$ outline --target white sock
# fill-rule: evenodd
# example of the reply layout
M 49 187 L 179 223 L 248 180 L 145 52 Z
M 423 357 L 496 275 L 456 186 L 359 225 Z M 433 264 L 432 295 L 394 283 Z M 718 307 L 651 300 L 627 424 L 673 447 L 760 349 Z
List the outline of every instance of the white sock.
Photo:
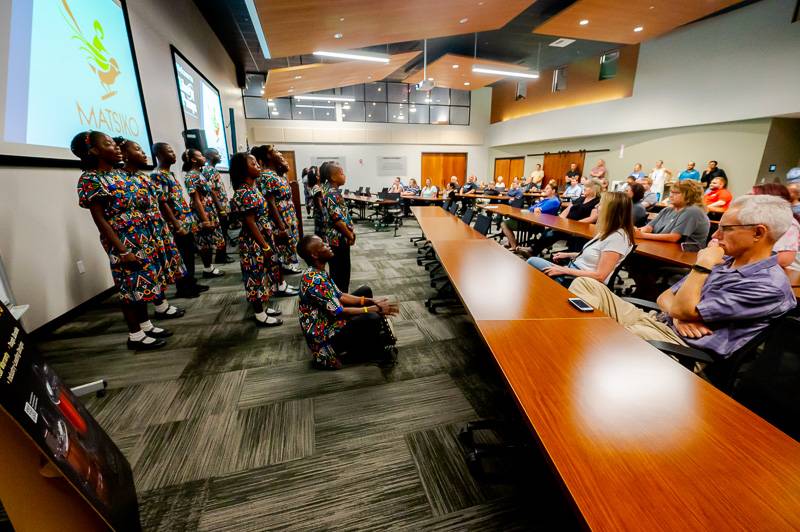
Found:
M 166 312 L 169 308 L 169 304 L 165 298 L 159 305 L 155 305 L 154 309 L 155 308 L 156 312 L 162 313 Z
M 133 341 L 141 341 L 148 337 L 147 336 L 144 331 L 140 329 L 140 330 L 134 333 L 133 332 L 129 333 L 129 339 Z
M 204 273 L 216 273 L 217 270 L 216 269 L 213 263 L 212 265 L 208 267 L 204 267 L 203 270 Z
M 258 321 L 262 322 L 266 322 L 268 316 L 266 312 L 263 311 L 259 313 L 255 313 L 255 317 Z
M 142 323 L 140 323 L 140 325 L 142 329 L 145 333 L 151 332 L 160 333 L 164 331 L 163 329 L 158 327 L 154 326 L 150 320 L 147 321 Z
M 287 283 L 284 279 L 278 287 L 278 291 L 285 291 L 287 287 Z

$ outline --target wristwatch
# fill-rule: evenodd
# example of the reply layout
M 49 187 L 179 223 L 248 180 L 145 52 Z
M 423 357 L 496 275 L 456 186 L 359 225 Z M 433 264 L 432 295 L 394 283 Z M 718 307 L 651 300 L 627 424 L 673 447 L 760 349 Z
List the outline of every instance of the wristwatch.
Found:
M 713 271 L 712 270 L 703 266 L 696 264 L 694 264 L 691 269 L 694 271 L 705 274 L 709 274 Z

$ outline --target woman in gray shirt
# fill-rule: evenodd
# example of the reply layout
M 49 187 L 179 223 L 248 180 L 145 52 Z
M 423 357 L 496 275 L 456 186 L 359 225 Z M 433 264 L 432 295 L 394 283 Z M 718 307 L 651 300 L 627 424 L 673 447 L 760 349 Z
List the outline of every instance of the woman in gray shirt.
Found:
M 701 248 L 705 247 L 709 235 L 710 223 L 703 204 L 702 187 L 698 182 L 691 180 L 684 180 L 673 186 L 670 190 L 670 207 L 665 208 L 658 214 L 656 218 L 640 229 L 636 229 L 638 238 L 670 242 L 687 242 L 695 244 Z

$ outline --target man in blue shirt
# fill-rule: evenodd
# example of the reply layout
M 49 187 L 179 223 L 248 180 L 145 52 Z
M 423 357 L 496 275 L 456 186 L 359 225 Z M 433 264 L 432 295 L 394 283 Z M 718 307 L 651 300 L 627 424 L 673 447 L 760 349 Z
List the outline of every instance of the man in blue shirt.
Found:
M 629 177 L 633 177 L 637 180 L 642 178 L 646 176 L 648 174 L 646 174 L 642 171 L 642 167 L 641 163 L 636 163 L 634 166 L 633 170 L 629 175 Z
M 688 179 L 700 181 L 700 174 L 695 168 L 695 162 L 691 161 L 687 164 L 687 169 L 681 172 L 679 175 L 678 181 L 682 181 Z
M 558 196 L 556 185 L 547 184 L 543 190 L 544 195 L 540 200 L 529 207 L 529 211 L 536 214 L 557 215 L 561 205 L 561 202 Z M 501 230 L 508 242 L 507 246 L 513 251 L 517 249 L 517 241 L 514 232 L 519 229 L 519 221 L 512 219 L 508 219 L 501 223 Z

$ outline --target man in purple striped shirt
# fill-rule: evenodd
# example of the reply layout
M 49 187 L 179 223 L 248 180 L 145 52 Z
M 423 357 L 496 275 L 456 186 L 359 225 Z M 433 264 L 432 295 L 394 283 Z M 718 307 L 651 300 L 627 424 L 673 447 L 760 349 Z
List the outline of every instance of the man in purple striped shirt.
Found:
M 662 311 L 657 315 L 647 313 L 615 296 L 607 287 L 586 277 L 577 278 L 570 286 L 570 291 L 594 307 L 609 315 L 636 335 L 647 340 L 658 340 L 698 348 L 724 359 L 744 345 L 772 321 L 795 307 L 797 303 L 787 276 L 772 252 L 773 245 L 791 225 L 792 213 L 789 203 L 777 196 L 747 195 L 737 199 L 723 216 L 711 244 L 698 253 L 696 262 L 689 274 L 658 297 L 658 304 Z

